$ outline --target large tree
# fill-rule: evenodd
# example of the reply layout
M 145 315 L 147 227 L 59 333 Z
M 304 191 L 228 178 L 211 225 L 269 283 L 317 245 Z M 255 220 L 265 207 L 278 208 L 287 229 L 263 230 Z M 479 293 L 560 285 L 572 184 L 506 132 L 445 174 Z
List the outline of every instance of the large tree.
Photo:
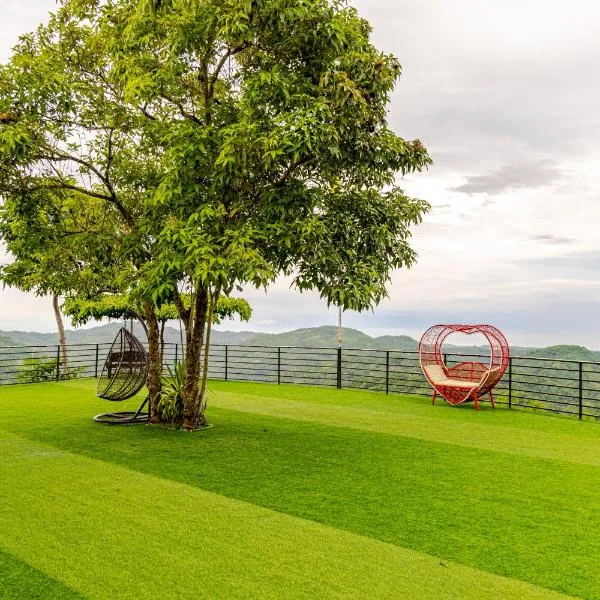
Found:
M 299 290 L 317 289 L 325 300 L 346 309 L 365 310 L 383 299 L 392 269 L 411 265 L 416 257 L 409 245 L 410 226 L 420 221 L 428 203 L 407 197 L 397 185 L 397 176 L 424 168 L 431 160 L 420 141 L 406 142 L 387 127 L 388 98 L 401 72 L 397 59 L 376 50 L 369 41 L 370 27 L 346 2 L 335 0 L 211 0 L 140 4 L 137 0 L 65 0 L 49 23 L 23 39 L 0 74 L 0 191 L 11 205 L 26 205 L 41 191 L 56 190 L 76 192 L 82 203 L 102 201 L 114 243 L 98 250 L 124 269 L 117 285 L 144 308 L 152 360 L 148 383 L 153 404 L 160 397 L 157 307 L 173 301 L 186 328 L 186 380 L 184 390 L 184 428 L 193 429 L 204 422 L 204 399 L 200 358 L 211 313 L 219 298 L 244 285 L 266 286 L 280 274 L 290 275 Z M 184 292 L 192 299 L 188 306 L 182 300 Z

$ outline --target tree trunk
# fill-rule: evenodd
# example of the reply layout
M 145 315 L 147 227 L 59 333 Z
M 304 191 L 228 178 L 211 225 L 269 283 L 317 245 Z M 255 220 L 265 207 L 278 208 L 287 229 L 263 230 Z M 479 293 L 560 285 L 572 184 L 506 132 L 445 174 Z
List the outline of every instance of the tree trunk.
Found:
M 201 368 L 201 357 L 208 306 L 208 293 L 206 289 L 198 287 L 196 291 L 191 318 L 186 326 L 185 379 L 182 395 L 184 406 L 184 416 L 183 427 L 187 430 L 193 430 L 204 424 L 204 416 L 201 409 L 201 400 L 199 392 L 199 380 Z
M 160 399 L 161 385 L 162 364 L 160 356 L 160 335 L 158 322 L 154 308 L 149 302 L 144 302 L 143 306 L 145 319 L 146 320 L 149 349 L 149 366 L 147 380 L 147 386 L 149 394 L 149 412 L 150 422 L 158 422 L 158 403 Z
M 166 319 L 164 319 L 160 321 L 160 361 L 162 365 L 164 362 L 164 348 L 165 350 L 164 332 L 166 323 Z
M 53 294 L 53 307 L 58 330 L 60 348 L 62 373 L 64 379 L 68 379 L 69 375 L 67 348 L 64 326 L 59 304 L 59 299 L 57 294 Z
M 200 413 L 203 418 L 207 406 L 206 393 L 206 389 L 208 374 L 209 362 L 210 342 L 212 327 L 214 308 L 218 300 L 220 293 L 218 289 L 210 296 L 210 305 L 208 311 L 206 327 L 206 337 L 204 345 L 204 355 L 201 386 L 200 393 Z

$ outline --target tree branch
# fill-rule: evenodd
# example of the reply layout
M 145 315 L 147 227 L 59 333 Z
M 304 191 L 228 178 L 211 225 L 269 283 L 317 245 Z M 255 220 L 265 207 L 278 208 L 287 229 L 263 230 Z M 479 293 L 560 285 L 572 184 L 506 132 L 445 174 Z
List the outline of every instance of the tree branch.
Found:
M 111 128 L 108 136 L 107 153 L 107 160 L 104 178 L 104 181 L 112 196 L 115 201 L 117 200 L 115 191 L 110 179 L 110 171 L 112 164 L 114 156 L 113 149 L 113 137 L 115 129 Z
M 143 105 L 145 106 L 139 106 L 137 107 L 140 112 L 146 117 L 151 120 L 156 121 L 158 120 L 156 116 L 150 113 L 147 109 L 147 105 Z
M 27 188 L 28 191 L 35 191 L 49 189 L 63 189 L 75 191 L 91 197 L 105 200 L 111 202 L 112 198 L 110 195 L 97 192 L 71 184 L 69 184 L 59 179 L 51 179 L 47 184 L 36 184 Z
M 186 118 L 199 125 L 204 125 L 203 121 L 194 114 L 187 111 L 181 102 L 169 96 L 162 91 L 160 93 L 161 97 L 176 106 L 183 117 Z
M 106 184 L 104 176 L 93 164 L 79 157 L 62 152 L 54 148 L 44 146 L 43 149 L 47 151 L 48 155 L 42 154 L 32 157 L 36 160 L 45 160 L 51 162 L 66 162 L 71 161 L 87 168 L 97 176 L 103 184 Z
M 38 184 L 28 188 L 29 191 L 34 191 L 46 189 L 62 189 L 75 191 L 87 196 L 104 200 L 115 205 L 126 222 L 131 228 L 134 224 L 133 219 L 129 213 L 117 198 L 112 195 L 105 194 L 91 190 L 72 184 L 67 183 L 62 179 L 51 179 L 47 184 Z
M 209 97 L 212 98 L 214 94 L 214 88 L 220 74 L 220 73 L 228 59 L 232 57 L 238 53 L 252 46 L 251 42 L 244 42 L 244 43 L 234 48 L 228 50 L 224 56 L 220 60 L 217 64 L 215 70 L 210 78 L 209 93 Z
M 311 162 L 315 160 L 315 156 L 309 155 L 289 165 L 285 172 L 282 175 L 280 179 L 274 185 L 275 189 L 283 187 L 291 178 L 295 172 L 298 168 Z
M 114 132 L 114 128 L 109 131 L 107 154 L 107 162 L 105 174 L 103 173 L 94 165 L 90 162 L 80 157 L 63 152 L 47 146 L 43 148 L 49 152 L 48 156 L 43 156 L 37 157 L 41 160 L 46 160 L 50 162 L 56 162 L 71 161 L 81 165 L 88 169 L 97 176 L 104 186 L 108 190 L 109 194 L 101 194 L 75 186 L 66 183 L 57 172 L 57 181 L 61 183 L 61 186 L 53 186 L 64 189 L 71 189 L 75 191 L 79 191 L 90 196 L 107 200 L 116 206 L 126 222 L 131 227 L 134 223 L 133 218 L 131 214 L 119 200 L 109 177 L 110 170 L 114 157 L 112 140 Z

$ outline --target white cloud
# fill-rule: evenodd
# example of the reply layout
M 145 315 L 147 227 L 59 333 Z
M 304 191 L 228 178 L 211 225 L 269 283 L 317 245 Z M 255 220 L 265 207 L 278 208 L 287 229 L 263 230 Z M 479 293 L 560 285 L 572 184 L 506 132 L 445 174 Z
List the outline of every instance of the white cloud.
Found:
M 600 59 L 600 4 L 584 1 L 507 0 L 499 3 L 476 0 L 355 0 L 354 5 L 373 24 L 375 44 L 399 57 L 404 75 L 392 99 L 390 122 L 403 137 L 423 139 L 435 163 L 425 174 L 406 177 L 402 183 L 409 194 L 429 200 L 435 206 L 422 225 L 415 229 L 413 241 L 420 260 L 413 270 L 393 274 L 389 298 L 372 314 L 345 314 L 344 323 L 376 333 L 420 333 L 430 322 L 447 320 L 488 321 L 505 327 L 515 344 L 563 342 L 584 343 L 599 349 L 600 327 L 595 308 L 600 301 L 600 239 L 598 235 L 600 174 L 600 83 L 595 76 Z M 250 324 L 234 324 L 234 328 L 278 330 L 336 322 L 336 309 L 328 309 L 315 293 L 301 295 L 289 289 L 289 281 L 282 279 L 266 294 L 253 290 L 245 291 L 256 312 Z M 50 303 L 8 290 L 0 291 L 0 328 L 15 327 L 53 328 Z M 4 4 L 0 33 L 0 59 L 7 57 L 19 33 L 33 28 L 47 10 L 55 9 L 55 0 L 14 0 Z

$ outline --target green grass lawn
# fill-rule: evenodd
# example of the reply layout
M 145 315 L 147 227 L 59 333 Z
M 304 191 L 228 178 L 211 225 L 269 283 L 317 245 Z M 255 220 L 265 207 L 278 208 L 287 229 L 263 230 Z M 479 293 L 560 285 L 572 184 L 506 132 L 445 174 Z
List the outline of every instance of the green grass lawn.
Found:
M 0 387 L 0 599 L 50 598 L 147 599 L 194 598 L 556 598 L 570 596 L 600 599 L 600 424 L 500 409 L 430 405 L 428 399 L 306 387 L 213 382 L 208 416 L 214 428 L 191 434 L 144 426 L 104 426 L 93 423 L 90 416 L 116 406 L 94 398 L 93 381 Z M 120 404 L 119 409 L 135 408 L 136 401 Z

